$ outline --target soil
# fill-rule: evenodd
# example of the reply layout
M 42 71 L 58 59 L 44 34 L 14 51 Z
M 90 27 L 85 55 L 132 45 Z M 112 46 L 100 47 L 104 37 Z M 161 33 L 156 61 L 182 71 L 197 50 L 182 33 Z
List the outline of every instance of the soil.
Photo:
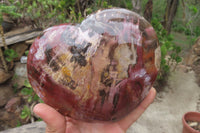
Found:
M 187 121 L 188 125 L 194 129 L 200 132 L 200 122 L 191 121 Z
M 186 61 L 186 59 L 190 56 L 191 52 L 190 54 L 192 47 L 192 46 L 189 36 L 187 36 L 183 34 L 175 32 L 172 32 L 172 36 L 173 35 L 175 39 L 174 38 L 174 42 L 178 47 L 179 45 L 182 49 L 181 53 L 180 54 L 180 55 L 183 59 L 183 65 L 185 65 Z M 196 80 L 197 83 L 200 87 L 200 60 L 195 61 L 197 62 L 193 62 L 195 63 L 191 66 L 194 72 L 195 72 Z

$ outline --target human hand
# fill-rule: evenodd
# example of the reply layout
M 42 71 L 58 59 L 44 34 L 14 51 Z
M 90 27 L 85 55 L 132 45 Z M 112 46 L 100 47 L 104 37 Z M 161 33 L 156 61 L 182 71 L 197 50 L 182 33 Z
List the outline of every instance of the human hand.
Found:
M 53 108 L 45 104 L 41 103 L 37 104 L 34 108 L 34 112 L 40 117 L 42 118 L 47 125 L 46 129 L 46 133 L 125 133 L 128 128 L 138 119 L 147 108 L 153 101 L 156 95 L 156 90 L 153 88 L 151 88 L 148 95 L 147 96 L 139 106 L 127 116 L 124 118 L 116 122 L 105 122 L 91 123 L 75 120 L 71 118 L 62 115 Z

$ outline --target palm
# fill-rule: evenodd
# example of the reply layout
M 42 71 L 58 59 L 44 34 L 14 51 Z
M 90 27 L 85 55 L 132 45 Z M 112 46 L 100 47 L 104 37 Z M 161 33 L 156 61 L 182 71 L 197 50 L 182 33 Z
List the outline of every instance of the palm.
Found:
M 118 123 L 92 123 L 82 122 L 68 118 L 66 118 L 67 123 L 66 126 L 66 133 L 122 133 L 126 132 L 122 129 Z
M 47 125 L 46 132 L 47 133 L 114 133 L 124 133 L 131 125 L 133 123 L 137 120 L 146 109 L 153 101 L 155 97 L 156 92 L 154 88 L 152 88 L 149 93 L 148 95 L 140 105 L 132 112 L 129 115 L 122 119 L 116 122 L 103 122 L 91 123 L 79 121 L 68 117 L 65 117 L 56 111 L 56 110 L 49 106 L 45 104 L 39 104 L 34 107 L 34 112 L 44 120 Z

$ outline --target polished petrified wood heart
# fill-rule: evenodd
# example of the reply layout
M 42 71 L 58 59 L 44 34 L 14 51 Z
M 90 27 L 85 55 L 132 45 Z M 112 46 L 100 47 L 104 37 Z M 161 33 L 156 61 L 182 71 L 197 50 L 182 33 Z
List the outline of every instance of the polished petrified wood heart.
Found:
M 44 31 L 43 35 L 37 38 L 31 47 L 29 52 L 27 65 L 28 69 L 28 78 L 35 91 L 44 102 L 53 107 L 61 113 L 76 119 L 87 121 L 94 121 L 98 120 L 103 121 L 111 121 L 118 120 L 123 117 L 136 108 L 148 93 L 148 92 L 156 78 L 160 62 L 160 49 L 155 31 L 152 27 L 146 20 L 135 13 L 125 9 L 107 9 L 105 10 L 99 11 L 89 16 L 79 25 L 65 24 L 52 27 Z

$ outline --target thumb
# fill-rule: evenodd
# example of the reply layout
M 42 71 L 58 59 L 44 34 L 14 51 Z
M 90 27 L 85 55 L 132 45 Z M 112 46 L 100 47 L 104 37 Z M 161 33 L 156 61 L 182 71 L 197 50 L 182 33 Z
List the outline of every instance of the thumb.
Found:
M 43 103 L 40 103 L 36 105 L 35 106 L 33 110 L 35 114 L 39 116 L 39 117 L 43 119 L 47 126 L 46 129 L 46 133 L 64 133 L 66 129 L 66 122 L 65 117 L 58 112 L 53 108 L 50 106 Z

